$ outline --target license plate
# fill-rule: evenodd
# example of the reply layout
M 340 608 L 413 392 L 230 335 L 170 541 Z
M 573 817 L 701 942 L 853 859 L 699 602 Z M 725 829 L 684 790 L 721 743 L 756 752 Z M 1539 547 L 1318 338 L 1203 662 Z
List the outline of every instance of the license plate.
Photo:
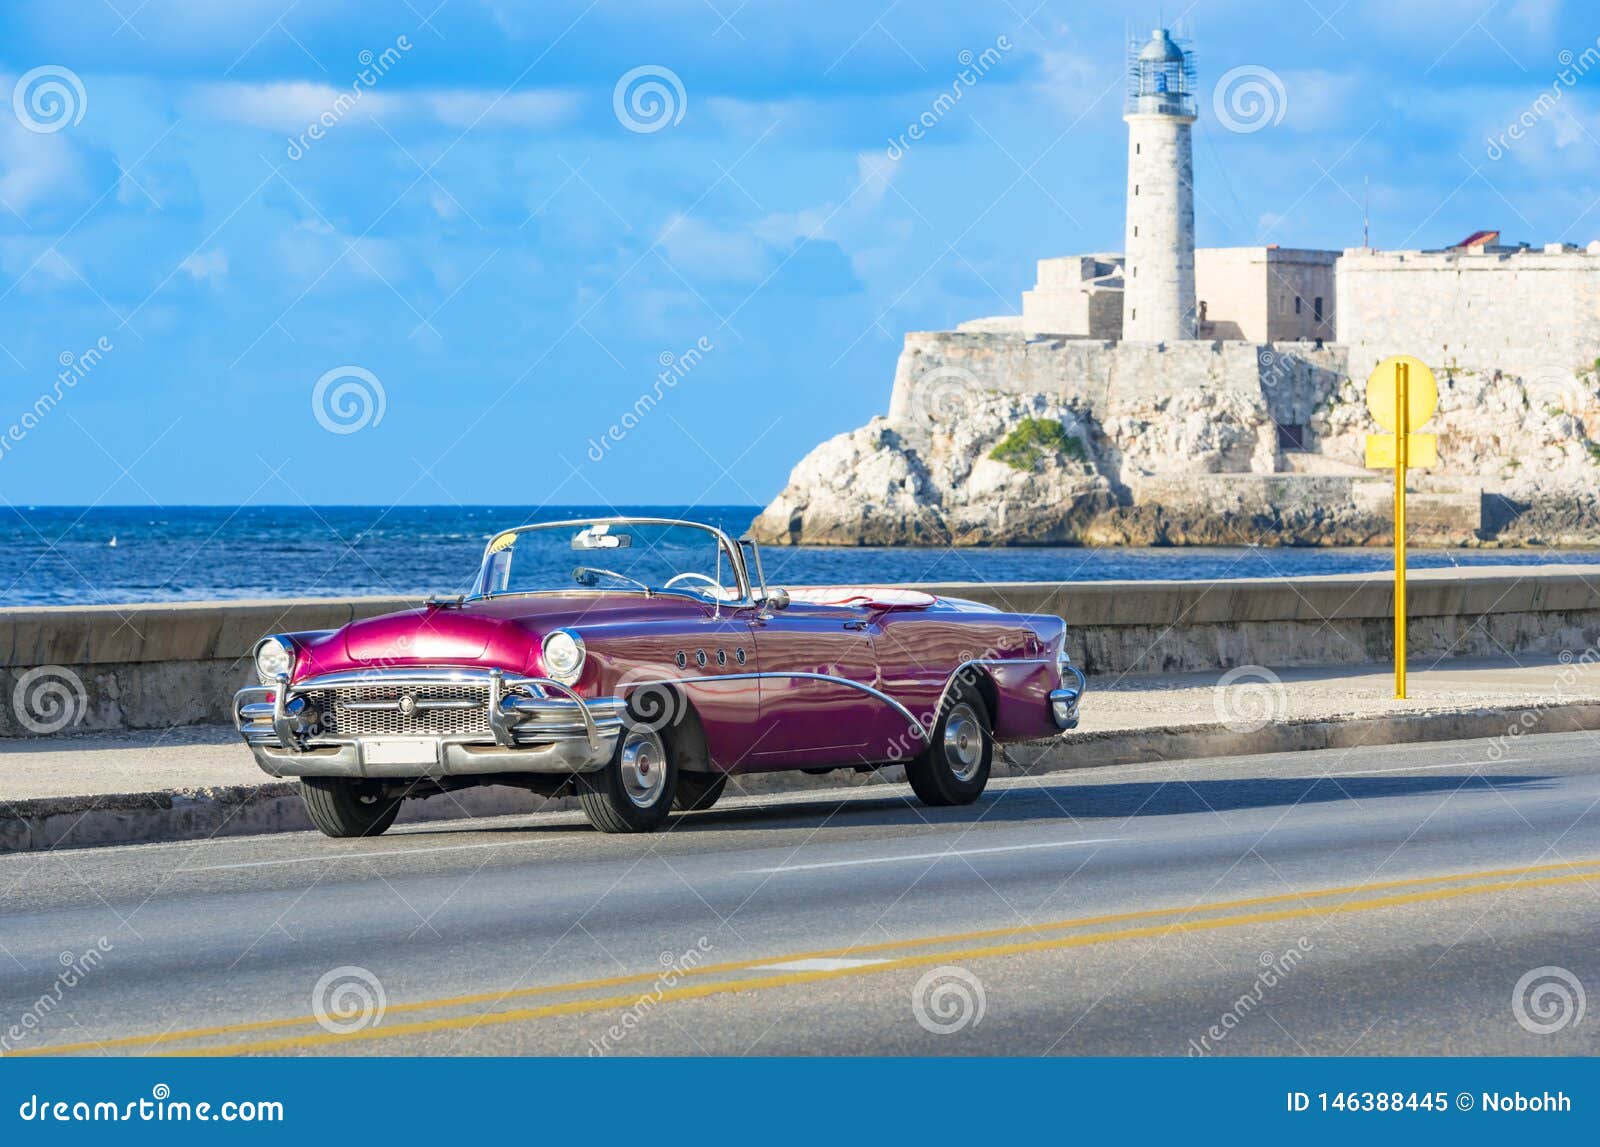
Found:
M 437 765 L 439 757 L 438 742 L 430 738 L 386 738 L 361 740 L 360 745 L 363 762 L 369 765 Z

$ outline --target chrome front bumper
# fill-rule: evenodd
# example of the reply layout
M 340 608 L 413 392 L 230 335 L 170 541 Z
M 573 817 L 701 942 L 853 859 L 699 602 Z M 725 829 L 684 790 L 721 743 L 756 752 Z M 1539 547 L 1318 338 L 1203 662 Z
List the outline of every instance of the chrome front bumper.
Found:
M 1062 687 L 1050 692 L 1049 701 L 1052 716 L 1058 728 L 1063 731 L 1075 728 L 1079 722 L 1079 705 L 1083 694 L 1087 688 L 1087 679 L 1085 674 L 1069 661 L 1061 660 L 1060 665 L 1062 676 Z M 1066 679 L 1069 675 L 1075 680 L 1071 683 Z
M 235 694 L 235 726 L 265 773 L 277 777 L 411 778 L 502 773 L 572 773 L 599 770 L 611 760 L 621 733 L 624 702 L 615 698 L 583 699 L 565 685 L 549 679 L 508 676 L 497 670 L 377 670 L 324 675 L 292 684 L 283 678 L 274 686 L 248 687 Z M 327 732 L 304 694 L 381 686 L 404 690 L 444 686 L 482 686 L 486 734 L 464 736 L 343 736 Z M 431 741 L 432 760 L 394 760 L 400 741 L 410 750 Z

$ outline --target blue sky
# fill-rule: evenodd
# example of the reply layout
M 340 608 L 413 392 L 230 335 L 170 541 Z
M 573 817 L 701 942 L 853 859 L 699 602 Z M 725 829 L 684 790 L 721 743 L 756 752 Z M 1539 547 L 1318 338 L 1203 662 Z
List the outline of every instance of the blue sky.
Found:
M 1039 257 L 1120 247 L 1125 166 L 1121 76 L 1127 31 L 1153 26 L 1161 7 L 1032 0 L 499 2 L 438 0 L 336 4 L 320 0 L 60 0 L 7 7 L 1 21 L 0 191 L 0 497 L 11 504 L 762 502 L 813 444 L 885 410 L 902 334 L 1016 309 Z M 1167 19 L 1182 13 L 1198 54 L 1197 223 L 1200 244 L 1359 245 L 1363 178 L 1369 178 L 1375 246 L 1442 246 L 1481 226 L 1530 242 L 1600 238 L 1600 61 L 1590 73 L 1600 14 L 1551 0 L 1297 0 L 1169 4 Z M 1239 67 L 1264 82 L 1269 116 L 1256 130 L 1231 130 L 1216 116 L 1214 85 Z M 641 67 L 666 103 L 664 121 L 632 107 L 618 80 Z M 954 84 L 964 96 L 908 148 L 889 147 Z M 657 401 L 627 434 L 595 447 L 645 393 Z M 969 87 L 957 76 L 988 48 L 990 63 Z M 693 363 L 664 385 L 663 362 Z M 64 385 L 61 363 L 90 364 Z

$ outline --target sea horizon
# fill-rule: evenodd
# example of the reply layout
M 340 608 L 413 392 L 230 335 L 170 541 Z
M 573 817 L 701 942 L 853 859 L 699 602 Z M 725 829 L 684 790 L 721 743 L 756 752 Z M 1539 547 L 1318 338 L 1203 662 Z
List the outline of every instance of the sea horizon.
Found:
M 408 597 L 468 590 L 488 537 L 509 526 L 559 518 L 633 514 L 702 520 L 738 535 L 762 509 L 754 505 L 633 504 L 625 506 L 492 504 L 300 505 L 262 503 L 242 505 L 5 506 L 0 511 L 0 607 L 386 595 Z M 766 546 L 762 552 L 769 585 L 872 583 L 1253 579 L 1383 571 L 1392 567 L 1391 548 L 1281 547 L 1266 546 L 1102 548 L 1079 546 L 983 547 L 979 548 Z M 1600 549 L 1418 549 L 1409 550 L 1411 569 L 1497 565 L 1573 565 L 1600 568 Z

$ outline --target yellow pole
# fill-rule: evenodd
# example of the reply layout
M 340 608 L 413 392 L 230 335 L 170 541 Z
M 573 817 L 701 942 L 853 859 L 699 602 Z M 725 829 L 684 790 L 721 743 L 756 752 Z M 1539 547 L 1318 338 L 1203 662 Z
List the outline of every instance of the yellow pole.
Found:
M 1397 363 L 1396 368 L 1397 404 L 1394 530 L 1395 564 L 1395 699 L 1406 699 L 1406 624 L 1407 616 L 1406 593 L 1405 488 L 1408 453 L 1409 420 L 1408 397 L 1409 370 L 1407 363 Z

